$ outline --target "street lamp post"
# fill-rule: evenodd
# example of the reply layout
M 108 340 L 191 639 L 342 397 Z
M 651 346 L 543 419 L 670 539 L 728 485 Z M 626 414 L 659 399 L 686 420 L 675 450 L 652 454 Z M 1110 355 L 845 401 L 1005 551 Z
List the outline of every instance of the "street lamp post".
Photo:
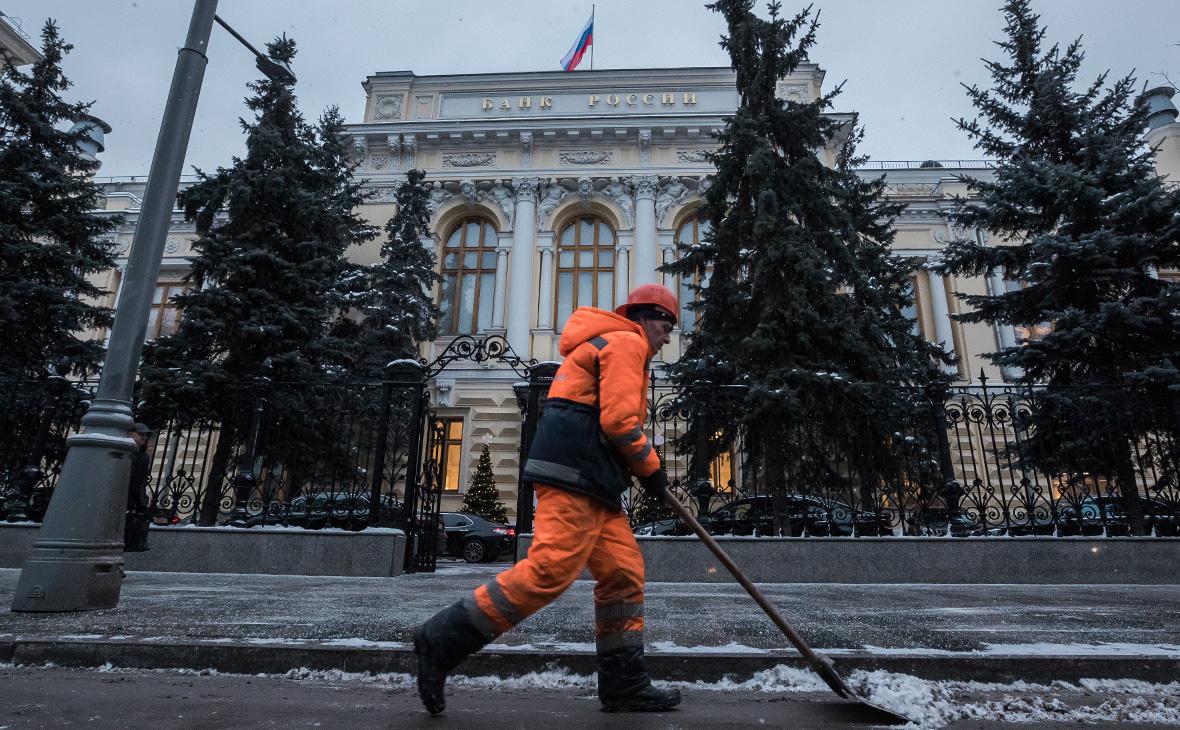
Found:
M 153 295 L 204 74 L 217 0 L 196 0 L 185 43 L 179 51 L 113 325 L 96 398 L 81 421 L 82 432 L 70 437 L 61 475 L 37 540 L 22 570 L 12 604 L 13 611 L 54 612 L 108 608 L 117 605 L 123 576 L 123 526 L 132 456 L 136 448 L 128 434 L 134 423 L 131 400 Z M 260 59 L 259 68 L 273 78 L 294 82 L 289 68 L 270 69 Z M 247 44 L 256 57 L 271 62 Z

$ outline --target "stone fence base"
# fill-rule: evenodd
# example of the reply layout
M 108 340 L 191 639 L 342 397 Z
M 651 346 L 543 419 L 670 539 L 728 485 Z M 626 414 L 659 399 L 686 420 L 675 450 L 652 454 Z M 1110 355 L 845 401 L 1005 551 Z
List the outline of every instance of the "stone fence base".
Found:
M 353 576 L 383 577 L 402 574 L 406 538 L 401 530 L 378 529 L 355 532 L 335 530 L 306 530 L 297 528 L 153 527 L 148 531 L 149 552 L 124 553 L 127 572 L 138 571 Z M 38 524 L 0 524 L 0 568 L 20 568 L 31 551 L 39 530 Z
M 717 537 L 718 542 L 753 581 L 767 583 L 810 583 L 1085 584 L 1180 584 L 1180 538 L 1075 538 L 1071 537 L 969 538 L 882 537 L 878 538 L 767 538 Z M 654 582 L 732 582 L 728 572 L 696 537 L 637 537 L 646 565 L 646 580 Z M 521 535 L 518 541 L 518 558 L 525 557 L 533 535 Z

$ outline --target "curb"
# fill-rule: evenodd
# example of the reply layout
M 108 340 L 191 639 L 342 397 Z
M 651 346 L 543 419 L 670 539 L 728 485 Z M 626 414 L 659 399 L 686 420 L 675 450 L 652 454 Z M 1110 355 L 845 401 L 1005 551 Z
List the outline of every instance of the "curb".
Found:
M 242 641 L 157 637 L 0 636 L 0 661 L 31 665 L 50 663 L 60 666 L 87 668 L 110 664 L 121 668 L 213 670 L 240 674 L 281 674 L 293 669 L 332 670 L 361 673 L 413 673 L 414 657 L 410 645 L 392 642 L 370 642 L 373 646 L 308 641 L 302 642 Z M 1123 678 L 1164 683 L 1180 677 L 1180 655 L 1083 654 L 1079 655 L 996 655 L 940 652 L 931 654 L 879 655 L 853 650 L 826 650 L 841 672 L 884 670 L 929 679 L 993 682 L 1032 681 L 1077 681 L 1084 678 Z M 727 677 L 739 681 L 779 665 L 803 669 L 807 666 L 796 652 L 723 653 L 655 652 L 646 654 L 652 674 L 664 680 L 714 682 Z M 467 658 L 457 673 L 469 676 L 517 676 L 546 670 L 565 669 L 574 675 L 593 675 L 596 661 L 591 650 L 514 650 L 499 644 Z

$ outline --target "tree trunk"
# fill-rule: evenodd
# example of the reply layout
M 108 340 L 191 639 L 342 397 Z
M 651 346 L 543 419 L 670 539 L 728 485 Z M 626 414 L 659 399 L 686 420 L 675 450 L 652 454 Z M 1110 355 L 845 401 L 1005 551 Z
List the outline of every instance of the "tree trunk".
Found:
M 217 444 L 206 480 L 206 487 L 199 508 L 198 524 L 204 526 L 215 526 L 220 510 L 222 487 L 234 446 L 236 430 L 233 418 L 223 418 L 222 427 L 219 431 Z
M 1147 534 L 1147 528 L 1137 484 L 1136 472 L 1132 458 L 1130 445 L 1121 439 L 1115 445 L 1114 464 L 1121 497 L 1121 501 L 1131 535 L 1141 536 Z

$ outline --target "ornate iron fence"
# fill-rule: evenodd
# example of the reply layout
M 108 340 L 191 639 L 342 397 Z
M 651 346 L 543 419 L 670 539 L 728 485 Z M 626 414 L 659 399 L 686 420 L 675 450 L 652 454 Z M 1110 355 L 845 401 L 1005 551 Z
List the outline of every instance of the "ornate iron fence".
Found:
M 685 449 L 680 440 L 691 414 L 681 393 L 669 383 L 653 380 L 647 429 L 662 453 L 675 496 L 715 534 L 838 536 L 933 535 L 963 536 L 1180 535 L 1180 399 L 1174 391 L 1100 388 L 1042 389 L 990 384 L 982 377 L 979 385 L 951 388 L 944 402 L 931 402 L 930 416 L 905 423 L 893 436 L 894 466 L 864 473 L 832 456 L 827 479 L 800 480 L 789 469 L 774 485 L 749 464 L 751 457 L 740 435 L 734 448 L 713 457 L 706 474 L 690 472 L 693 450 L 710 448 L 703 443 Z M 632 489 L 629 501 L 632 522 L 642 534 L 687 534 L 688 530 L 671 519 L 670 511 Z M 784 438 L 804 444 L 808 440 L 789 434 Z
M 833 455 L 824 479 L 802 479 L 789 473 L 775 484 L 754 467 L 740 435 L 735 447 L 693 467 L 692 453 L 712 451 L 710 443 L 685 446 L 679 439 L 691 415 L 680 393 L 667 382 L 653 380 L 647 428 L 667 467 L 674 494 L 716 532 L 741 534 L 1018 536 L 1023 535 L 1120 535 L 1138 531 L 1161 536 L 1180 535 L 1180 399 L 1172 390 L 1032 389 L 987 383 L 950 389 L 944 402 L 931 402 L 928 416 L 903 424 L 893 439 L 897 457 L 891 467 L 860 473 Z M 522 457 L 537 421 L 554 368 L 551 364 L 522 363 L 498 344 L 463 340 L 430 365 L 406 362 L 385 380 L 309 387 L 271 383 L 242 386 L 233 428 L 212 419 L 159 418 L 151 445 L 152 473 L 147 496 L 156 523 L 358 529 L 374 526 L 402 526 L 422 549 L 410 550 L 415 569 L 431 569 L 440 495 L 434 416 L 426 395 L 426 380 L 455 358 L 504 361 L 530 380 L 517 385 L 522 405 Z M 40 520 L 58 476 L 69 437 L 93 394 L 93 384 L 56 379 L 0 382 L 0 520 Z M 632 492 L 628 501 L 633 524 L 656 535 L 680 530 L 665 507 Z M 517 496 L 518 526 L 531 527 L 532 491 L 523 485 Z
M 525 377 L 536 362 L 519 359 L 503 337 L 474 338 L 467 335 L 453 339 L 434 361 L 398 360 L 386 366 L 382 380 L 312 384 L 275 382 L 268 379 L 224 385 L 218 407 L 206 403 L 199 413 L 142 409 L 138 416 L 155 430 L 146 448 L 151 458 L 151 474 L 145 493 L 150 518 L 157 524 L 225 525 L 247 527 L 274 525 L 319 529 L 361 530 L 371 527 L 397 527 L 407 531 L 406 570 L 431 571 L 446 538 L 440 521 L 443 433 L 429 401 L 428 382 L 456 361 L 503 363 Z M 0 380 L 0 519 L 41 521 L 65 457 L 67 435 L 75 432 L 96 386 L 51 378 L 33 382 Z
M 66 448 L 65 439 L 76 430 L 82 414 L 88 406 L 96 388 L 96 383 L 72 381 L 59 377 L 49 377 L 35 380 L 17 379 L 0 379 L 0 518 L 12 521 L 41 520 L 58 479 Z

